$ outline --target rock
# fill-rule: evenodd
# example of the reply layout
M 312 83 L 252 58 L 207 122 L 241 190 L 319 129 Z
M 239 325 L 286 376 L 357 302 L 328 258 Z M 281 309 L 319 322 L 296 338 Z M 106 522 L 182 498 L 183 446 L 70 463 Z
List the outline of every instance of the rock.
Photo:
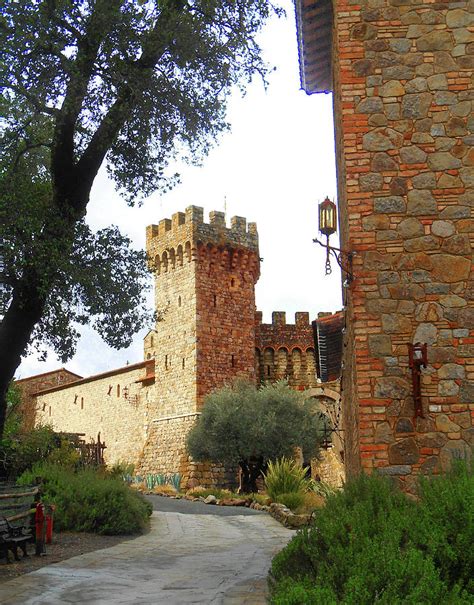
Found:
M 378 31 L 376 27 L 368 23 L 358 23 L 352 27 L 351 32 L 351 38 L 355 40 L 369 40 L 377 38 L 377 31 Z
M 206 504 L 210 504 L 214 505 L 217 504 L 217 497 L 211 494 L 209 495 L 202 501 Z
M 439 396 L 454 396 L 458 394 L 459 390 L 459 386 L 452 380 L 440 380 L 438 384 L 438 392 Z
M 464 366 L 457 364 L 453 363 L 445 364 L 438 369 L 438 375 L 440 379 L 460 379 L 465 377 L 465 370 Z
M 400 148 L 400 158 L 402 163 L 407 164 L 417 164 L 424 163 L 428 155 L 421 149 L 415 145 L 409 145 L 411 146 Z
M 467 412 L 462 412 L 453 414 L 453 421 L 458 424 L 461 428 L 466 429 L 470 428 L 471 426 L 471 415 L 469 411 L 465 411 Z
M 376 398 L 403 399 L 410 393 L 410 386 L 404 378 L 396 377 L 381 377 L 376 379 L 374 391 L 374 395 Z
M 429 345 L 436 343 L 438 335 L 437 327 L 433 324 L 427 323 L 420 323 L 417 327 L 415 333 L 413 337 L 413 342 L 417 342 L 426 343 Z
M 446 76 L 443 74 L 435 74 L 428 77 L 427 82 L 428 88 L 433 91 L 440 90 L 448 90 L 448 82 Z
M 466 218 L 470 217 L 470 209 L 465 206 L 461 206 L 456 205 L 452 206 L 448 206 L 443 209 L 440 213 L 440 218 L 445 219 L 453 219 Z
M 435 250 L 439 248 L 440 244 L 438 239 L 432 236 L 424 236 L 404 241 L 404 248 L 409 252 L 415 252 L 425 250 Z
M 377 423 L 375 430 L 374 441 L 376 444 L 381 443 L 390 443 L 394 441 L 393 432 L 388 422 Z
M 461 381 L 459 396 L 461 402 L 466 403 L 472 403 L 474 400 L 474 381 Z
M 412 422 L 409 418 L 401 418 L 397 421 L 396 428 L 396 433 L 410 433 L 414 431 L 414 428 Z
M 447 152 L 436 152 L 428 155 L 427 161 L 428 165 L 432 170 L 439 171 L 448 170 L 458 168 L 462 165 L 460 160 L 454 157 L 451 153 Z
M 354 62 L 352 66 L 354 72 L 356 76 L 361 77 L 369 75 L 374 73 L 374 65 L 373 61 L 366 59 L 362 59 Z
M 464 167 L 466 168 L 461 168 L 459 172 L 460 177 L 466 187 L 473 188 L 474 188 L 474 168 L 472 167 Z
M 402 84 L 397 80 L 390 80 L 383 85 L 379 89 L 379 93 L 380 97 L 397 97 L 405 94 L 405 90 Z
M 361 175 L 360 180 L 359 178 L 360 186 L 362 191 L 372 191 L 381 190 L 383 187 L 383 176 L 379 173 L 375 173 L 371 172 L 366 174 Z
M 365 253 L 364 264 L 365 269 L 370 270 L 385 270 L 390 269 L 393 261 L 393 255 L 389 254 L 383 254 L 377 251 L 369 251 Z
M 400 281 L 400 277 L 398 273 L 394 271 L 381 271 L 378 276 L 378 280 L 379 284 L 391 284 L 396 283 Z
M 430 189 L 436 187 L 436 175 L 432 172 L 424 172 L 413 176 L 412 181 L 413 187 L 417 189 Z
M 372 162 L 372 170 L 375 172 L 393 172 L 397 170 L 398 166 L 394 159 L 384 152 L 379 152 L 374 155 Z
M 472 427 L 462 431 L 462 437 L 470 446 L 472 449 L 474 446 L 474 426 Z
M 411 322 L 409 318 L 400 315 L 394 314 L 382 314 L 382 326 L 385 332 L 389 333 L 407 333 L 411 332 Z M 394 301 L 396 305 L 396 301 Z
M 367 97 L 360 102 L 356 107 L 356 113 L 365 113 L 370 114 L 383 112 L 383 103 L 380 97 Z
M 401 134 L 390 128 L 378 128 L 368 133 L 363 136 L 363 148 L 369 151 L 385 151 L 397 148 L 401 145 L 403 138 Z
M 442 51 L 438 51 L 434 53 L 434 60 L 433 65 L 436 73 L 443 73 L 455 71 L 459 68 L 449 52 Z
M 443 446 L 447 441 L 447 437 L 444 433 L 438 432 L 430 432 L 417 436 L 416 439 L 417 443 L 420 448 L 439 448 Z
M 455 233 L 455 228 L 452 222 L 445 221 L 441 220 L 437 220 L 432 223 L 431 230 L 434 235 L 445 238 L 450 236 Z
M 430 456 L 432 457 L 427 458 L 420 467 L 421 474 L 433 474 L 439 472 L 440 468 L 440 463 L 438 457 L 434 456 Z
M 469 101 L 464 101 L 456 104 L 451 107 L 450 110 L 452 115 L 460 117 L 466 117 L 470 115 L 471 111 L 471 102 Z
M 448 471 L 453 461 L 460 460 L 464 460 L 471 461 L 471 450 L 465 441 L 459 439 L 457 440 L 451 440 L 447 442 L 440 452 L 440 459 L 441 467 L 444 472 Z
M 389 218 L 386 214 L 382 215 L 372 214 L 362 219 L 362 224 L 365 231 L 369 231 L 378 230 L 388 229 L 390 222 Z
M 452 295 L 440 296 L 440 304 L 444 307 L 464 307 L 467 305 L 467 301 L 459 296 L 454 294 Z
M 246 506 L 248 502 L 247 501 L 246 499 L 229 498 L 227 499 L 223 499 L 219 501 L 219 505 L 224 506 Z
M 458 235 L 454 235 L 444 240 L 442 246 L 442 251 L 450 254 L 467 256 L 472 254 L 472 250 L 470 240 L 468 235 L 460 234 Z
M 412 119 L 425 118 L 427 115 L 432 102 L 432 95 L 428 92 L 423 93 L 411 94 L 405 94 L 402 100 L 401 113 L 403 117 Z
M 389 447 L 389 460 L 390 464 L 399 465 L 407 465 L 416 464 L 419 459 L 419 451 L 414 438 L 410 437 L 396 442 Z
M 423 92 L 427 90 L 427 82 L 425 78 L 420 77 L 416 77 L 405 84 L 405 89 L 407 93 L 414 93 Z
M 436 30 L 421 36 L 416 42 L 417 49 L 422 52 L 445 51 L 450 51 L 454 44 L 453 36 L 449 32 Z
M 433 275 L 434 279 L 444 282 L 452 283 L 466 280 L 469 276 L 471 265 L 471 260 L 465 257 L 448 254 L 436 254 L 432 256 L 433 264 Z
M 390 193 L 396 196 L 405 195 L 408 189 L 407 182 L 403 177 L 394 177 L 390 183 Z
M 457 94 L 447 91 L 436 91 L 434 97 L 434 104 L 438 106 L 449 106 L 455 104 L 457 101 Z
M 463 136 L 467 134 L 466 121 L 461 117 L 453 116 L 446 124 L 446 132 L 447 136 L 452 137 Z
M 418 219 L 411 217 L 406 219 L 405 219 L 397 226 L 397 230 L 403 238 L 411 238 L 423 235 L 424 231 L 423 225 L 421 223 Z
M 406 204 L 404 199 L 400 196 L 389 196 L 385 197 L 374 197 L 374 211 L 380 213 L 396 214 L 397 213 L 404 213 L 406 209 Z
M 390 465 L 392 466 L 378 467 L 376 472 L 381 475 L 396 476 L 400 476 L 409 475 L 411 472 L 411 466 L 407 465 Z
M 376 335 L 369 335 L 368 341 L 369 351 L 373 357 L 381 357 L 392 354 L 391 337 L 387 335 L 381 334 Z
M 459 9 L 452 10 L 448 10 L 446 14 L 446 23 L 449 28 L 458 29 L 456 28 L 467 27 L 474 25 L 474 16 L 470 12 Z

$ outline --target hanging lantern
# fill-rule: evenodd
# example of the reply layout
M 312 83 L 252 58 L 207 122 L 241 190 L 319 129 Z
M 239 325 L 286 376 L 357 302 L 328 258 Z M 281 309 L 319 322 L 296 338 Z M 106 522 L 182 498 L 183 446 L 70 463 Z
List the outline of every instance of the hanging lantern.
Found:
M 332 234 L 336 232 L 337 228 L 337 215 L 336 206 L 327 196 L 324 201 L 319 204 L 319 231 L 328 237 Z

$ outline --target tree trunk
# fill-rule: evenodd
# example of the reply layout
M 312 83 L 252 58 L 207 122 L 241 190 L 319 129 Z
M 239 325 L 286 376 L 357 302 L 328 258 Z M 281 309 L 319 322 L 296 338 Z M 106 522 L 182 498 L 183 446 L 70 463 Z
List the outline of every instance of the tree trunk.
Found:
M 245 460 L 240 461 L 239 464 L 241 471 L 238 493 L 258 493 L 257 479 L 262 476 L 265 467 L 263 459 L 261 457 L 257 459 Z
M 31 335 L 36 324 L 41 318 L 44 308 L 45 299 L 40 295 L 38 288 L 31 284 L 16 286 L 11 303 L 0 325 L 0 439 L 2 436 L 6 417 L 7 393 L 10 384 L 21 361 L 21 357 L 30 342 Z

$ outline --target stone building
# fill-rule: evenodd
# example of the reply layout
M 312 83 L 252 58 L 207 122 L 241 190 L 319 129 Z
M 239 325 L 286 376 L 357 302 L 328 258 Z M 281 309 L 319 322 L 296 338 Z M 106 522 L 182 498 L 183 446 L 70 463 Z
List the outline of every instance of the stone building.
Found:
M 405 490 L 413 489 L 416 474 L 443 471 L 453 458 L 470 458 L 474 439 L 474 286 L 472 265 L 474 180 L 474 4 L 472 0 L 441 1 L 403 0 L 296 0 L 301 83 L 307 94 L 333 91 L 341 246 L 356 253 L 353 264 L 354 280 L 345 291 L 343 402 L 346 427 L 346 463 L 349 474 L 372 469 L 397 477 Z M 408 344 L 427 344 L 427 368 L 421 368 L 421 388 L 413 387 Z
M 193 463 L 185 452 L 185 437 L 201 411 L 205 394 L 238 377 L 263 382 L 286 378 L 295 389 L 303 390 L 326 406 L 339 400 L 338 383 L 332 383 L 324 390 L 316 378 L 313 334 L 308 313 L 297 312 L 294 324 L 286 324 L 285 312 L 274 312 L 271 324 L 262 324 L 262 314 L 255 310 L 255 285 L 260 275 L 260 260 L 256 225 L 240 217 L 233 217 L 228 229 L 223 212 L 211 212 L 209 223 L 204 222 L 203 208 L 191 207 L 147 228 L 147 253 L 155 281 L 155 304 L 161 318 L 144 339 L 144 361 L 94 376 L 77 379 L 69 384 L 39 385 L 35 395 L 36 423 L 50 423 L 57 431 L 85 433 L 86 437 L 95 439 L 98 433 L 106 444 L 105 459 L 110 464 L 120 461 L 133 462 L 140 473 L 181 473 L 186 483 L 211 483 L 222 476 L 222 469 Z M 337 456 L 331 455 L 323 465 L 319 475 L 331 474 Z M 36 377 L 23 381 L 36 385 Z M 342 473 L 339 459 L 338 478 Z

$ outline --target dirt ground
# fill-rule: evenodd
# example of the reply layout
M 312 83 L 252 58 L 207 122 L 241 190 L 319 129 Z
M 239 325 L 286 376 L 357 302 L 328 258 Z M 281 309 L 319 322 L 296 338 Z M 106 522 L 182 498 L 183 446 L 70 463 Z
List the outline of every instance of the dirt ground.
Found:
M 10 562 L 6 562 L 4 558 L 0 558 L 0 584 L 20 575 L 34 571 L 42 567 L 79 555 L 93 551 L 110 547 L 126 540 L 132 539 L 137 536 L 108 536 L 86 533 L 62 532 L 53 535 L 53 543 L 46 546 L 46 556 L 36 556 L 34 545 L 29 544 L 28 549 L 29 556 L 19 561 L 15 561 L 11 557 Z

